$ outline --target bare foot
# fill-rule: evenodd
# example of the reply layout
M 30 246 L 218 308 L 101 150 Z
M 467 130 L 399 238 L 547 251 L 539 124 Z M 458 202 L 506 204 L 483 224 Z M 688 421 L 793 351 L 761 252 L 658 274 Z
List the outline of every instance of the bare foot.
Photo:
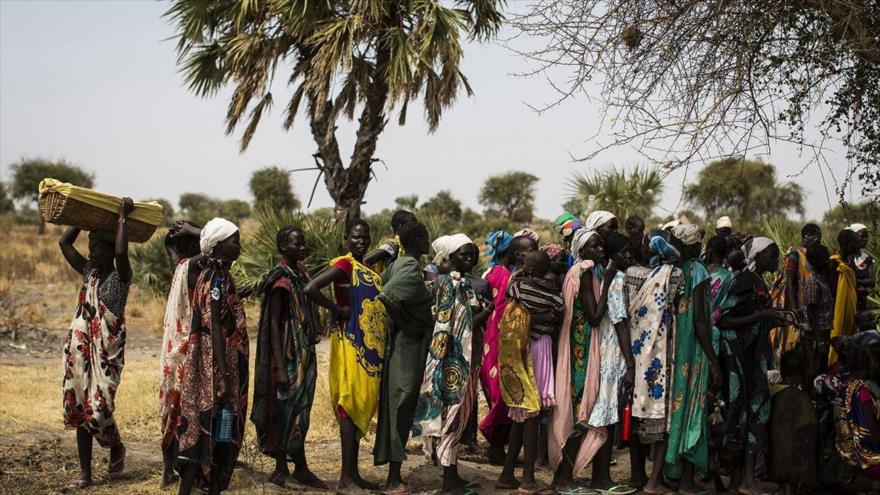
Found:
M 69 484 L 68 488 L 75 490 L 82 490 L 87 488 L 91 486 L 93 482 L 90 476 L 87 477 L 83 476 L 81 478 Z
M 167 472 L 163 472 L 162 479 L 160 483 L 160 489 L 165 489 L 174 484 L 179 480 L 178 476 L 172 471 Z
M 494 485 L 495 489 L 502 490 L 511 490 L 519 488 L 520 484 L 513 476 L 508 478 L 499 478 Z
M 328 485 L 307 468 L 303 469 L 295 469 L 291 477 L 298 483 L 307 486 L 324 490 L 328 489 Z
M 120 445 L 110 448 L 110 457 L 108 461 L 108 474 L 112 477 L 118 476 L 122 474 L 125 468 L 126 452 L 126 447 L 122 444 L 118 444 Z
M 286 487 L 285 483 L 289 475 L 289 473 L 282 470 L 278 470 L 276 469 L 270 476 L 268 480 L 269 482 L 278 486 L 284 488 Z
M 382 488 L 381 493 L 385 495 L 404 495 L 408 492 L 408 488 L 406 484 L 401 482 L 395 482 L 391 483 L 388 483 Z
M 374 491 L 378 491 L 381 487 L 379 485 L 368 481 L 364 479 L 358 474 L 354 480 L 355 485 L 364 490 Z

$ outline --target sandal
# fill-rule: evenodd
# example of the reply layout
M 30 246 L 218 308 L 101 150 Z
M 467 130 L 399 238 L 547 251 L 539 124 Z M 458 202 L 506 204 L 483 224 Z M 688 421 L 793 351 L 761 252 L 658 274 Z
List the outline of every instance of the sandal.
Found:
M 625 484 L 619 484 L 607 489 L 598 489 L 598 492 L 604 495 L 630 495 L 636 493 L 638 489 Z

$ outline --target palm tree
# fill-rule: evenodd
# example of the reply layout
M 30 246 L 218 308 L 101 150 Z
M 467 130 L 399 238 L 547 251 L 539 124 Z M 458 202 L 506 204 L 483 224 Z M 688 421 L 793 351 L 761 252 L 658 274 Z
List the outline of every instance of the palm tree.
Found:
M 177 25 L 179 63 L 191 91 L 202 96 L 211 96 L 228 83 L 235 87 L 226 114 L 227 133 L 232 133 L 244 119 L 248 120 L 241 137 L 241 151 L 247 148 L 261 119 L 275 101 L 271 89 L 277 70 L 293 89 L 286 101 L 284 129 L 289 129 L 303 106 L 317 151 L 314 155 L 316 167 L 336 205 L 336 212 L 350 219 L 358 217 L 371 175 L 377 141 L 387 121 L 386 112 L 398 106 L 401 126 L 405 121 L 408 102 L 422 97 L 430 131 L 437 128 L 443 109 L 453 104 L 461 88 L 470 96 L 472 91 L 460 69 L 463 53 L 462 38 L 485 40 L 496 34 L 503 20 L 500 0 L 460 0 L 451 8 L 436 0 L 326 0 L 312 3 L 305 0 L 225 0 L 221 2 L 174 0 L 166 15 Z M 347 168 L 343 162 L 336 136 L 337 121 L 341 115 L 352 121 L 360 107 L 354 148 Z
M 630 171 L 622 170 L 612 167 L 605 170 L 598 171 L 589 176 L 585 174 L 575 173 L 568 179 L 567 186 L 569 193 L 567 206 L 573 213 L 580 214 L 599 209 L 611 211 L 623 222 L 628 216 L 637 215 L 647 220 L 653 209 L 659 202 L 663 189 L 662 177 L 656 169 L 636 167 Z

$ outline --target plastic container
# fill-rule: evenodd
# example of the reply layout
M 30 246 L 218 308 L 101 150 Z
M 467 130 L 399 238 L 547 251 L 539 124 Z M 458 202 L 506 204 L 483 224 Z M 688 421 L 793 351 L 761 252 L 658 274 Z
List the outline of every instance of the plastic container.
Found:
M 233 443 L 233 429 L 235 421 L 235 414 L 229 406 L 224 406 L 219 412 L 215 420 L 214 431 L 214 441 L 217 443 Z

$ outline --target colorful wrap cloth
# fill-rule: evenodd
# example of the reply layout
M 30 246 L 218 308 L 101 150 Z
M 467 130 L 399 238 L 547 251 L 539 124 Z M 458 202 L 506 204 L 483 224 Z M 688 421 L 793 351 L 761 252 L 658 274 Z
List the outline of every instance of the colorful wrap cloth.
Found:
M 480 304 L 470 282 L 457 271 L 441 276 L 437 281 L 436 318 L 412 428 L 413 436 L 425 436 L 424 449 L 428 458 L 435 451 L 440 464 L 445 467 L 456 465 L 459 442 L 475 403 L 476 396 L 475 391 L 479 368 L 472 365 L 473 351 L 471 344 L 474 337 L 473 312 Z
M 292 267 L 282 260 L 262 278 L 256 290 L 261 296 L 261 311 L 257 338 L 253 406 L 251 418 L 256 430 L 258 443 L 264 453 L 273 457 L 283 454 L 287 459 L 296 460 L 303 454 L 305 441 L 310 425 L 310 413 L 313 402 L 317 378 L 317 361 L 315 346 L 320 325 L 316 305 L 305 295 L 304 288 L 310 279 L 303 266 Z M 281 346 L 283 363 L 276 363 L 273 357 L 272 342 L 271 297 L 275 290 L 282 291 L 285 304 L 281 314 Z M 278 400 L 277 371 L 280 367 L 286 372 L 290 388 L 280 391 L 289 397 L 285 400 Z
M 178 432 L 180 461 L 199 464 L 204 474 L 209 470 L 219 470 L 220 490 L 228 488 L 244 438 L 248 402 L 249 344 L 245 313 L 229 270 L 215 260 L 209 258 L 208 265 L 200 274 L 193 293 L 193 322 L 189 338 L 189 348 L 186 355 L 184 379 L 181 388 L 181 418 Z M 216 443 L 214 429 L 221 407 L 230 408 L 234 416 L 232 443 Z M 224 362 L 226 374 L 225 378 L 214 361 L 212 330 L 214 318 L 218 319 L 225 343 Z M 217 399 L 220 382 L 227 380 L 229 402 L 221 405 Z M 212 301 L 218 301 L 220 308 L 219 315 L 212 311 Z M 214 456 L 219 448 L 226 452 L 220 456 Z
M 583 223 L 571 213 L 565 210 L 554 222 L 557 230 L 564 238 L 569 236 L 582 227 Z
M 189 259 L 184 258 L 178 263 L 173 276 L 166 306 L 163 340 L 160 359 L 159 409 L 161 418 L 162 436 L 161 444 L 163 452 L 173 452 L 172 448 L 177 441 L 177 431 L 180 415 L 181 385 L 185 370 L 184 366 L 192 320 L 192 308 L 188 285 Z
M 68 428 L 84 427 L 105 449 L 119 445 L 121 441 L 114 415 L 116 394 L 120 383 L 124 360 L 126 329 L 123 311 L 112 307 L 110 298 L 121 297 L 123 309 L 128 287 L 119 279 L 118 272 L 113 271 L 102 281 L 97 270 L 93 270 L 87 265 L 84 271 L 83 283 L 79 293 L 77 309 L 64 344 L 64 373 L 62 385 L 64 426 Z
M 555 471 L 561 462 L 565 445 L 571 437 L 579 435 L 586 428 L 586 432 L 573 463 L 575 476 L 591 461 L 609 434 L 604 427 L 597 428 L 586 425 L 599 391 L 600 367 L 600 332 L 586 332 L 590 329 L 583 316 L 583 310 L 579 300 L 580 281 L 584 270 L 593 270 L 593 261 L 580 261 L 567 272 L 563 288 L 563 297 L 565 301 L 565 312 L 558 341 L 555 393 L 557 404 L 550 412 L 548 435 L 548 453 L 550 462 Z M 595 295 L 599 297 L 598 284 L 593 284 Z
M 510 276 L 510 272 L 504 265 L 496 264 L 485 277 L 491 288 L 493 296 L 494 310 L 488 320 L 483 340 L 483 355 L 480 373 L 481 383 L 488 396 L 489 411 L 480 423 L 479 428 L 484 437 L 491 443 L 505 443 L 509 432 L 508 426 L 511 422 L 501 391 L 499 367 L 499 352 L 500 324 L 507 307 L 507 289 Z
M 509 409 L 509 417 L 516 422 L 521 422 L 538 414 L 541 408 L 532 362 L 531 341 L 529 334 L 530 318 L 529 314 L 519 302 L 513 300 L 508 303 L 500 324 L 499 353 L 500 375 L 500 386 L 504 402 Z
M 377 412 L 388 328 L 385 310 L 378 296 L 382 288 L 381 277 L 349 254 L 330 261 L 330 266 L 340 269 L 351 277 L 347 301 L 337 301 L 350 305 L 351 313 L 347 321 L 339 321 L 331 335 L 330 350 L 329 383 L 331 403 L 338 420 L 346 414 L 358 429 L 357 435 L 359 439 L 367 433 L 371 421 Z M 337 291 L 346 290 L 337 286 Z
M 832 263 L 836 263 L 837 278 L 837 287 L 834 308 L 833 324 L 831 338 L 853 335 L 856 331 L 855 317 L 857 302 L 855 271 L 837 254 L 831 256 Z M 829 354 L 828 366 L 834 364 L 838 358 L 837 353 L 832 345 Z

